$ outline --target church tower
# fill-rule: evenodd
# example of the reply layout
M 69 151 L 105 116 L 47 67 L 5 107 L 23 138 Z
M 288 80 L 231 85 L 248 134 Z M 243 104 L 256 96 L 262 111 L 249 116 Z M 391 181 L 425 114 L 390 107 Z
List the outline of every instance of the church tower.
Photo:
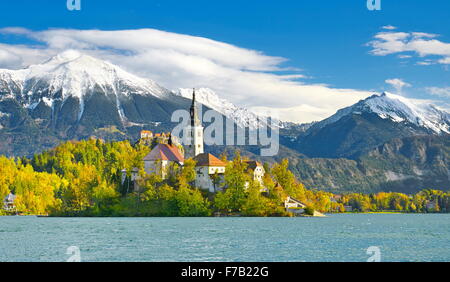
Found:
M 190 137 L 187 145 L 186 158 L 193 158 L 198 155 L 204 153 L 203 127 L 201 122 L 198 116 L 198 111 L 195 98 L 195 89 L 193 89 L 193 94 L 192 103 L 190 109 L 190 125 L 187 129 L 187 133 Z

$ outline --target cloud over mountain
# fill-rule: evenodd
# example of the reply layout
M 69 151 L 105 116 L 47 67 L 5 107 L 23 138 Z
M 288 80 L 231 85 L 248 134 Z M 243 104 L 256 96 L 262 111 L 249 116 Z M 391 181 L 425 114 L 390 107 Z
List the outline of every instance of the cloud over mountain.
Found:
M 393 78 L 395 79 L 389 79 L 385 80 L 386 83 L 390 85 L 396 89 L 396 93 L 398 94 L 402 94 L 402 89 L 405 87 L 410 87 L 411 85 L 403 80 L 398 78 Z
M 310 84 L 299 80 L 305 77 L 294 68 L 285 67 L 287 58 L 266 55 L 259 51 L 243 48 L 222 42 L 206 38 L 151 29 L 123 30 L 108 31 L 96 30 L 52 29 L 40 31 L 33 31 L 21 28 L 0 28 L 0 33 L 22 37 L 33 42 L 20 45 L 0 44 L 0 68 L 21 68 L 31 64 L 41 63 L 56 54 L 67 49 L 75 49 L 118 65 L 135 74 L 155 80 L 172 89 L 191 87 L 209 87 L 221 96 L 237 104 L 251 108 L 268 107 L 278 110 L 280 118 L 286 120 L 307 122 L 324 118 L 332 114 L 338 109 L 354 103 L 370 95 L 369 92 L 351 89 L 338 89 L 322 84 Z

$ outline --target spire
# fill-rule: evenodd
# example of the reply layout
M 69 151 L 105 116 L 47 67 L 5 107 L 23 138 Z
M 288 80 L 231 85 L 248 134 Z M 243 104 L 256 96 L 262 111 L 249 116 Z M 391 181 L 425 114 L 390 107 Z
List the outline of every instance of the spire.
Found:
M 173 144 L 172 136 L 170 132 L 169 134 L 168 145 L 172 146 Z
M 195 92 L 195 88 L 193 88 L 193 93 L 192 97 L 191 110 L 194 108 L 195 108 L 196 102 L 196 97 L 195 99 L 196 94 Z
M 201 123 L 198 117 L 198 113 L 196 105 L 195 92 L 195 88 L 193 88 L 193 94 L 192 103 L 190 108 L 191 126 L 197 126 L 201 125 Z
M 190 143 L 188 145 L 186 152 L 186 156 L 192 158 L 204 152 L 203 149 L 204 145 L 203 136 L 203 129 L 201 119 L 200 121 L 196 103 L 196 97 L 195 88 L 193 88 L 192 103 L 190 109 L 190 117 L 191 121 L 189 131 Z

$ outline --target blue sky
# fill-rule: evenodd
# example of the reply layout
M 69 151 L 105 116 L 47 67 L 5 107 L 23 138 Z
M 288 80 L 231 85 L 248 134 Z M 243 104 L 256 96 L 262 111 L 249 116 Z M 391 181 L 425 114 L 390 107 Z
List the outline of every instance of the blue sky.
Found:
M 277 68 L 246 69 L 246 74 L 256 71 L 260 73 L 273 73 L 279 76 L 296 74 L 302 77 L 293 80 L 302 85 L 322 85 L 334 89 L 350 89 L 364 92 L 389 90 L 411 98 L 432 99 L 445 108 L 450 102 L 450 89 L 448 65 L 450 34 L 450 1 L 440 0 L 421 1 L 417 0 L 381 0 L 382 11 L 369 11 L 366 7 L 366 0 L 251 1 L 195 1 L 81 0 L 82 11 L 67 11 L 66 0 L 43 0 L 39 1 L 17 0 L 0 2 L 0 7 L 3 12 L 0 21 L 0 28 L 19 27 L 36 32 L 52 29 L 103 30 L 128 30 L 148 28 L 172 33 L 206 38 L 248 50 L 260 51 L 265 56 L 274 58 L 283 57 L 286 61 L 276 63 Z M 124 66 L 128 70 L 140 74 L 147 75 L 168 87 L 180 87 L 191 79 L 196 86 L 210 87 L 234 102 L 257 108 L 271 103 L 269 99 L 261 99 L 261 104 L 252 102 L 257 94 L 240 94 L 235 90 L 227 92 L 225 84 L 214 88 L 213 81 L 185 76 L 177 81 L 156 75 L 131 66 L 123 60 L 101 53 L 104 57 Z M 319 111 L 320 101 L 304 98 L 305 93 L 296 95 L 294 89 L 281 87 L 279 92 L 294 91 L 285 97 L 289 99 L 296 99 L 297 108 L 284 113 L 290 115 L 297 110 L 318 110 L 303 120 L 319 118 L 332 112 L 344 104 L 326 105 L 326 111 Z M 12 46 L 17 44 L 49 46 L 48 37 L 12 32 L 3 32 L 0 36 L 0 43 Z M 394 37 L 378 39 L 378 45 L 367 44 L 376 40 L 375 36 L 381 32 L 392 33 Z M 352 103 L 366 94 L 356 94 L 345 103 Z M 409 39 L 395 37 L 395 33 L 404 33 Z M 399 42 L 405 43 L 402 50 L 395 49 Z M 253 93 L 255 86 L 249 86 L 245 93 Z M 411 32 L 420 32 L 426 34 L 419 37 Z M 276 108 L 283 109 L 289 105 L 281 104 Z M 396 29 L 383 29 L 382 26 L 392 26 Z M 4 64 L 0 61 L 0 67 L 13 67 Z M 113 48 L 102 44 L 99 48 Z M 243 66 L 232 66 L 233 71 Z M 234 88 L 243 83 L 236 82 Z M 325 93 L 323 99 L 330 100 Z M 284 97 L 281 93 L 279 99 Z

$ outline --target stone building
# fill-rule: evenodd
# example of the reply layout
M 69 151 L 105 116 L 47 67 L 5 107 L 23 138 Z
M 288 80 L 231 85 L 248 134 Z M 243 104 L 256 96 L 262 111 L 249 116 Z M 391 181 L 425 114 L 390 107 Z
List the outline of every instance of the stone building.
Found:
M 196 162 L 196 173 L 195 186 L 201 189 L 206 190 L 210 192 L 217 192 L 219 186 L 223 183 L 226 164 L 222 161 L 216 157 L 211 154 L 203 153 L 193 157 Z
M 178 147 L 174 145 L 169 142 L 169 144 L 158 144 L 153 148 L 151 152 L 144 157 L 144 169 L 147 174 L 154 173 L 159 174 L 164 180 L 167 176 L 169 171 L 173 164 L 177 164 L 181 166 L 184 164 L 184 158 Z

